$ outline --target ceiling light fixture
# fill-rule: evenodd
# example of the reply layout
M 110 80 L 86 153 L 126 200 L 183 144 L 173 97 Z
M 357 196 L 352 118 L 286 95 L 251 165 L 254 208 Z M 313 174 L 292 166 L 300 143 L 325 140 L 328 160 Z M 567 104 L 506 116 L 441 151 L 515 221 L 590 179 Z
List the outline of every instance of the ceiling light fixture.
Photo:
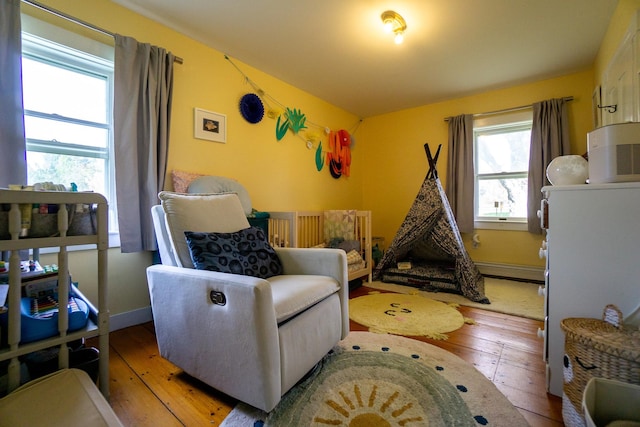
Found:
M 394 39 L 396 44 L 402 43 L 404 34 L 407 28 L 406 22 L 403 17 L 396 12 L 391 10 L 386 10 L 388 11 L 383 12 L 381 16 L 385 31 L 389 33 L 393 33 L 395 35 Z

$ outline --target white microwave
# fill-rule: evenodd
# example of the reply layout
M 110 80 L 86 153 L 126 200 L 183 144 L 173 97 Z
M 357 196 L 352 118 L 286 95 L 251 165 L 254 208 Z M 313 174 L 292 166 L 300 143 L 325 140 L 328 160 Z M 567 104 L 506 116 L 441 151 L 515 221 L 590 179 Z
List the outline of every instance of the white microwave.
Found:
M 593 184 L 621 182 L 640 182 L 640 122 L 628 122 L 609 125 L 598 128 L 587 134 L 589 174 L 589 183 Z

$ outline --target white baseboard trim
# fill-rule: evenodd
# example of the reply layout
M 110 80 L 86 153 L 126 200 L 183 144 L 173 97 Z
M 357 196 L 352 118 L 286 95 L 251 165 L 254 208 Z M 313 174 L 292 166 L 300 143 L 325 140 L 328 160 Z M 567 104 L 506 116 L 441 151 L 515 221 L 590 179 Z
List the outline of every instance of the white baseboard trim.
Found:
M 109 319 L 109 330 L 111 332 L 128 327 L 152 321 L 152 314 L 151 307 L 149 306 L 127 312 L 111 315 Z
M 544 268 L 538 267 L 505 264 L 489 263 L 475 262 L 482 275 L 494 276 L 524 280 L 538 281 L 543 282 L 544 280 Z

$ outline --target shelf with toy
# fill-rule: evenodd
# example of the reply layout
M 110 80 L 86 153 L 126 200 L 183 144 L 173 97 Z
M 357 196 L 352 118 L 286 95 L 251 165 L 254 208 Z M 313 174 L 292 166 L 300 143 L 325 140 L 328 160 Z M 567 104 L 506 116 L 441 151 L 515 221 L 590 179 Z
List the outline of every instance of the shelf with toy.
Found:
M 102 195 L 94 193 L 55 191 L 17 191 L 0 189 L 0 249 L 9 265 L 5 274 L 8 287 L 5 305 L 9 310 L 0 316 L 6 318 L 6 327 L 1 328 L 6 337 L 0 349 L 0 362 L 9 360 L 6 376 L 7 391 L 12 391 L 20 385 L 20 357 L 29 353 L 56 346 L 60 347 L 59 368 L 69 367 L 67 347 L 69 343 L 84 338 L 97 337 L 100 355 L 98 384 L 103 395 L 108 398 L 109 390 L 108 367 L 108 326 L 107 283 L 108 211 L 107 201 Z M 69 280 L 59 280 L 56 301 L 60 307 L 71 307 L 71 311 L 59 309 L 54 323 L 53 335 L 28 342 L 29 336 L 22 337 L 24 332 L 21 327 L 22 317 L 27 307 L 23 306 L 23 292 L 46 293 L 46 282 L 54 279 L 55 274 L 35 272 L 37 267 L 30 271 L 24 272 L 24 251 L 33 253 L 33 260 L 37 262 L 40 248 L 57 248 L 58 277 L 69 277 L 69 265 L 68 246 L 93 245 L 97 251 L 96 279 L 97 291 L 97 307 L 91 304 Z M 80 306 L 79 299 L 86 303 L 87 323 L 75 330 L 73 307 Z M 34 219 L 53 224 L 53 230 L 48 224 L 42 232 L 35 224 Z M 47 214 L 35 213 L 33 209 L 47 205 Z M 80 216 L 87 226 L 73 228 Z M 27 220 L 27 206 L 32 216 Z
M 38 260 L 29 259 L 31 260 L 24 260 L 20 261 L 20 274 L 22 282 L 25 282 L 34 279 L 38 279 L 42 277 L 47 277 L 53 275 L 57 275 L 58 267 L 57 265 L 51 265 L 41 266 Z M 0 260 L 0 284 L 5 284 L 9 282 L 9 262 Z

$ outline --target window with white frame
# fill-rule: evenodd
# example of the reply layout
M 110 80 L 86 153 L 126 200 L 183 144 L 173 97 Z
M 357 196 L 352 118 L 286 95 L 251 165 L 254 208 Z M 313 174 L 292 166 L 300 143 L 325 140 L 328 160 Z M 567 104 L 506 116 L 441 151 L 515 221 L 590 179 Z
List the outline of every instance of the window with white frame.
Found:
M 474 207 L 476 228 L 510 229 L 515 230 L 526 229 L 527 213 L 527 199 L 529 156 L 532 119 L 530 110 L 474 120 L 474 150 L 475 188 Z
M 113 95 L 113 60 L 91 53 L 91 49 L 80 49 L 69 46 L 75 44 L 86 46 L 96 42 L 62 30 L 66 34 L 61 38 L 77 42 L 65 44 L 23 30 L 22 43 L 23 48 L 22 59 L 24 115 L 27 152 L 27 184 L 47 182 L 64 185 L 67 190 L 91 191 L 103 194 L 109 202 L 109 231 L 113 238 L 117 236 L 117 218 L 115 210 L 115 172 L 113 157 L 112 99 Z M 35 24 L 36 28 L 48 27 Z

